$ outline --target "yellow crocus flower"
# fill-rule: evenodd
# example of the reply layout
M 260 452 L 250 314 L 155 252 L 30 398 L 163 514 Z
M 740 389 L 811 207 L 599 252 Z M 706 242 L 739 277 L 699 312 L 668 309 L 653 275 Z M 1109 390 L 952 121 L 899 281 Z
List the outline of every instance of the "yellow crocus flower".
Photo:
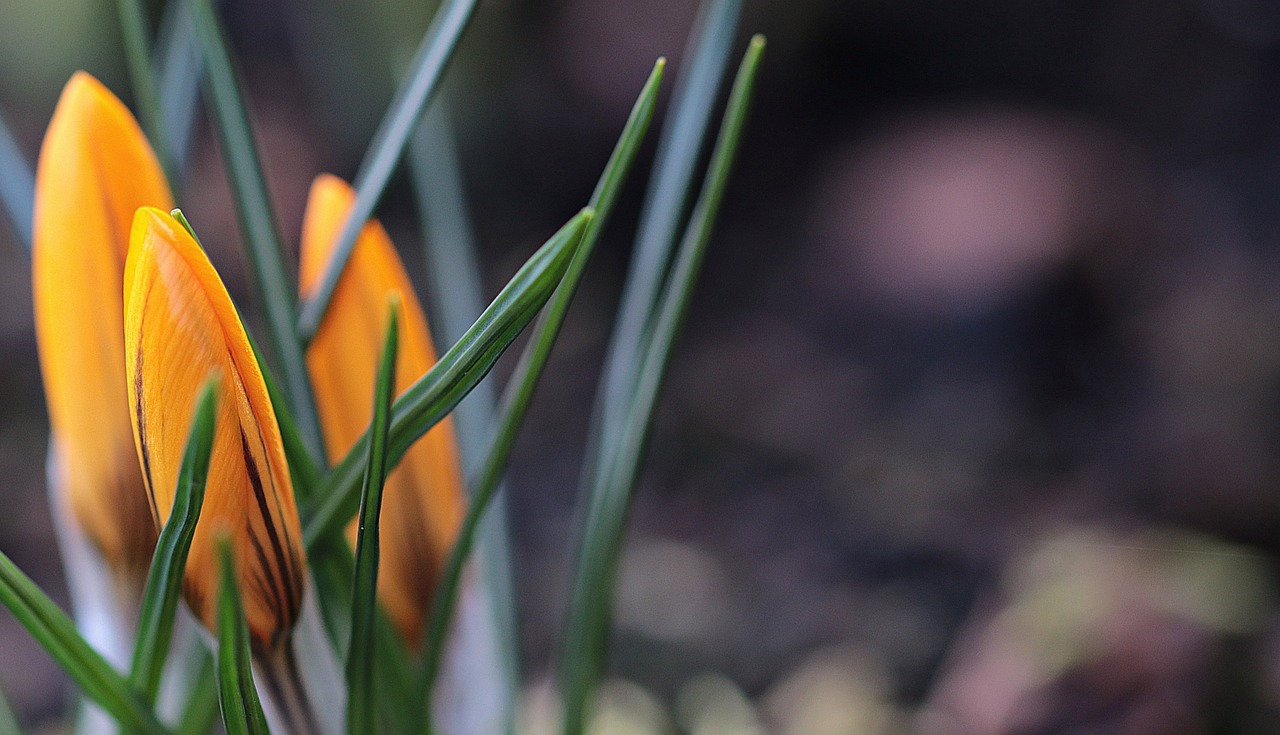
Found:
M 397 291 L 403 300 L 395 390 L 400 393 L 429 370 L 436 360 L 427 322 L 403 266 L 385 230 L 374 220 L 364 227 L 336 289 L 327 314 L 307 352 L 307 361 L 322 422 L 326 449 L 332 461 L 342 458 L 370 424 L 377 361 L 386 327 L 388 295 Z M 424 620 L 446 558 L 459 531 L 465 508 L 462 473 L 451 418 L 445 418 L 412 447 L 387 479 L 380 525 L 381 552 L 378 579 L 378 594 L 390 617 L 410 647 L 419 646 Z M 355 196 L 347 184 L 336 177 L 322 174 L 312 186 L 304 220 L 301 245 L 300 291 L 307 298 L 317 285 Z M 354 544 L 357 525 L 348 527 L 348 537 Z
M 253 647 L 258 655 L 277 651 L 298 617 L 304 589 L 305 559 L 298 515 L 280 433 L 260 368 L 231 299 L 203 251 L 184 227 L 165 211 L 145 207 L 136 212 L 125 273 L 125 373 L 137 452 L 157 522 L 167 520 L 198 389 L 210 375 L 221 374 L 215 435 L 203 508 L 188 558 L 183 588 L 189 605 L 206 627 L 216 631 L 219 566 L 216 541 L 221 533 L 230 538 Z
M 34 313 L 38 345 L 52 431 L 51 486 L 114 572 L 139 588 L 157 539 L 130 432 L 124 370 L 124 337 L 121 285 L 132 220 L 139 205 L 173 208 L 172 197 L 158 161 L 134 118 L 116 97 L 88 73 L 77 72 L 65 86 L 41 147 L 36 180 L 33 256 Z

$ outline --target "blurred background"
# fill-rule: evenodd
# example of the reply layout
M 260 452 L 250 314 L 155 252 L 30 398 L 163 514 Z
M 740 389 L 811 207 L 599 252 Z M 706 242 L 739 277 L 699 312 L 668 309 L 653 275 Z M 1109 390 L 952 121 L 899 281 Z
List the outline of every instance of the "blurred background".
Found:
M 1280 618 L 1275 597 L 1280 508 L 1280 6 L 1268 0 L 749 0 L 735 56 L 757 30 L 770 38 L 751 122 L 661 408 L 624 555 L 615 643 L 599 732 L 820 735 L 1047 733 L 1154 735 L 1276 732 L 1280 706 Z M 486 0 L 462 43 L 447 84 L 488 293 L 492 295 L 540 241 L 584 203 L 655 56 L 679 60 L 697 10 L 693 0 Z M 222 7 L 243 71 L 286 242 L 296 243 L 309 182 L 321 170 L 350 178 L 434 5 L 400 0 L 226 1 Z M 595 382 L 625 269 L 653 144 L 649 145 L 586 280 L 520 443 L 509 481 L 527 694 L 526 732 L 543 733 L 554 716 L 548 679 L 563 620 L 576 485 Z M 67 600 L 44 496 L 46 425 L 31 319 L 29 262 L 8 223 L 0 223 L 0 473 L 5 479 L 0 548 L 61 601 Z M 48 0 L 0 7 L 0 106 L 32 163 L 62 83 L 82 67 L 128 98 L 113 4 L 105 0 Z M 182 204 L 240 303 L 253 312 L 231 203 L 207 121 L 200 116 Z M 55 666 L 8 615 L 0 614 L 0 683 L 33 726 L 55 723 L 68 695 Z M 421 242 L 407 178 L 398 178 L 379 212 L 422 285 Z

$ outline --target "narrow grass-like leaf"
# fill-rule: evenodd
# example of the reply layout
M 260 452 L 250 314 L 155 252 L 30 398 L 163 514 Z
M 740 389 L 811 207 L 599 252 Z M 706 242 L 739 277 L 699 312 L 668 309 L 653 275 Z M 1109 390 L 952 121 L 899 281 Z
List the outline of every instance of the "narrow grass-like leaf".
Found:
M 178 173 L 173 165 L 170 148 L 165 137 L 158 99 L 158 86 L 151 56 L 151 46 L 145 7 L 142 0 L 116 0 L 117 8 L 124 46 L 126 65 L 130 76 L 132 89 L 144 127 L 169 181 L 175 181 Z
M 321 322 L 360 231 L 371 216 L 402 156 L 408 142 L 435 91 L 462 34 L 472 18 L 478 0 L 447 0 L 439 8 L 421 43 L 410 68 L 377 130 L 354 181 L 356 199 L 340 233 L 330 261 L 313 296 L 304 304 L 297 330 L 307 342 L 313 337 Z
M 192 25 L 190 3 L 185 1 L 167 2 L 155 53 L 158 70 L 158 97 L 160 124 L 169 151 L 168 158 L 173 167 L 170 177 L 170 185 L 179 201 L 185 178 L 185 174 L 198 110 L 199 84 L 202 72 L 202 64 Z
M 187 700 L 179 717 L 175 735 L 207 735 L 211 732 L 219 717 L 219 702 L 216 673 L 213 664 L 213 659 L 206 649 L 200 648 L 201 658 Z
M 0 690 L 0 735 L 21 735 L 21 731 L 9 702 L 8 697 Z
M 390 408 L 394 392 L 394 373 L 398 344 L 399 298 L 397 294 L 391 301 L 387 328 L 374 392 L 371 436 L 361 497 L 356 552 L 356 565 L 353 589 L 351 641 L 349 646 L 346 671 L 348 688 L 347 735 L 362 735 L 375 732 L 377 719 L 374 692 L 375 625 L 377 605 L 377 581 L 380 552 L 379 543 L 379 523 L 383 491 L 387 473 L 387 438 L 390 421 Z
M 453 125 L 444 97 L 433 102 L 413 139 L 410 150 L 410 169 L 422 224 L 429 297 L 432 302 L 433 330 L 441 344 L 451 344 L 459 339 L 484 308 L 484 295 Z M 479 527 L 480 582 L 485 587 L 490 605 L 490 624 L 497 645 L 503 680 L 492 682 L 508 715 L 501 732 L 514 735 L 516 703 L 520 684 L 519 649 L 511 549 L 505 489 L 499 486 Z M 491 378 L 481 381 L 453 413 L 459 449 L 468 477 L 486 451 L 494 419 L 496 395 Z M 473 502 L 477 494 L 471 486 Z
M 147 702 L 154 702 L 170 646 L 187 557 L 202 505 L 213 441 L 218 379 L 214 378 L 207 382 L 199 395 L 188 440 L 181 463 L 172 511 L 159 536 L 143 596 L 130 674 L 130 681 Z
M 456 606 L 463 567 L 472 549 L 480 520 L 498 487 L 517 435 L 587 264 L 651 122 L 665 67 L 665 60 L 659 59 L 632 109 L 619 140 L 595 188 L 590 203 L 597 215 L 587 224 L 580 243 L 560 284 L 540 319 L 513 375 L 500 409 L 496 435 L 474 482 L 472 502 L 445 567 L 428 624 L 428 637 L 415 700 L 427 703 L 428 718 L 432 693 L 443 659 L 446 634 Z
M 578 244 L 584 227 L 593 213 L 585 208 L 557 232 L 527 261 L 463 337 L 445 353 L 431 370 L 406 390 L 393 405 L 388 446 L 388 466 L 393 469 L 410 446 L 456 406 L 472 387 L 484 377 L 519 333 L 536 315 L 559 283 Z M 301 509 L 304 540 L 308 549 L 339 532 L 355 514 L 369 439 L 368 431 L 324 479 L 310 504 Z
M 340 660 L 347 660 L 351 634 L 351 619 L 355 562 L 353 553 L 345 538 L 334 538 L 309 551 L 308 558 L 329 637 Z M 409 701 L 412 677 L 402 639 L 380 604 L 375 615 L 375 699 L 384 718 L 395 725 L 394 732 L 407 735 L 412 732 L 404 703 Z
M 414 729 L 413 708 L 408 706 L 412 696 L 415 670 L 411 667 L 404 645 L 404 640 L 383 607 L 379 606 L 376 611 L 375 630 L 375 697 L 380 712 L 395 734 L 402 735 L 412 735 L 418 732 Z
M 311 570 L 325 627 L 337 659 L 341 661 L 347 660 L 347 647 L 350 641 L 352 598 L 352 582 L 354 578 L 354 556 L 345 538 L 331 538 L 308 549 L 308 564 Z
M 597 403 L 594 410 L 583 477 L 585 482 L 594 474 L 599 440 L 612 435 L 625 408 L 638 369 L 639 347 L 652 318 L 662 283 L 668 269 L 685 209 L 691 196 L 691 187 L 720 85 L 728 67 L 735 33 L 742 8 L 742 0 L 710 0 L 704 3 L 676 79 L 673 110 L 662 131 L 654 171 L 649 185 L 628 273 L 603 368 Z
M 31 249 L 34 205 L 34 178 L 32 169 L 23 155 L 4 119 L 0 115 L 0 203 L 4 208 L 18 235 L 19 240 L 29 253 Z
M 270 354 L 276 358 L 294 418 L 313 457 L 324 457 L 319 421 L 302 348 L 294 330 L 295 310 L 293 280 L 285 263 L 285 251 L 277 227 L 241 89 L 224 34 L 209 0 L 192 0 L 192 19 L 206 66 L 206 89 L 239 216 L 255 284 L 267 318 Z
M 47 652 L 57 661 L 84 693 L 120 722 L 126 732 L 150 735 L 164 735 L 168 732 L 157 720 L 154 713 L 123 677 L 119 674 L 91 647 L 78 634 L 74 624 L 7 556 L 0 552 L 0 601 Z
M 253 679 L 249 633 L 237 584 L 230 542 L 224 538 L 218 543 L 221 566 L 218 612 L 218 649 L 217 658 L 218 688 L 223 721 L 228 735 L 267 735 L 269 731 Z
M 739 68 L 701 192 L 681 242 L 672 271 L 658 304 L 656 315 L 641 350 L 641 361 L 627 410 L 618 426 L 618 433 L 607 437 L 585 520 L 570 603 L 562 677 L 565 734 L 581 735 L 607 652 L 607 637 L 617 568 L 630 500 L 674 342 L 685 315 L 743 130 L 765 39 L 761 35 L 753 38 Z
M 460 338 L 484 307 L 482 273 L 476 253 L 476 241 L 468 207 L 451 108 L 445 96 L 433 102 L 411 141 L 408 170 L 414 186 L 415 200 L 421 219 L 429 299 L 431 303 L 432 331 L 441 342 L 451 343 Z M 471 422 L 476 424 L 477 443 L 483 440 L 488 430 L 488 420 Z M 477 396 L 491 382 L 485 381 L 471 396 Z M 459 426 L 460 439 L 466 452 L 463 426 Z M 489 411 L 497 397 L 490 389 Z M 458 415 L 472 402 L 470 398 L 459 407 Z

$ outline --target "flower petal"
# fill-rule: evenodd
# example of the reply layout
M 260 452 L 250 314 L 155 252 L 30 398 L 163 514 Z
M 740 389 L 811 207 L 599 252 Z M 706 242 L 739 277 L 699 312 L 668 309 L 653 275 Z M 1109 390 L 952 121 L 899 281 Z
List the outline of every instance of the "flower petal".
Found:
M 232 302 L 207 257 L 187 231 L 168 213 L 144 207 L 136 214 L 125 278 L 125 327 L 127 384 L 139 459 L 157 517 L 165 520 L 172 509 L 174 489 L 198 389 L 211 374 L 221 374 L 216 429 L 203 509 L 188 558 L 184 588 L 189 605 L 210 630 L 216 629 L 218 568 L 216 540 L 221 532 L 228 535 L 233 545 L 247 620 L 256 651 L 274 650 L 296 622 L 304 586 L 305 559 L 298 516 L 278 425 L 259 367 Z
M 66 85 L 45 136 L 38 164 L 34 221 L 33 280 L 36 331 L 54 444 L 54 458 L 62 486 L 55 489 L 66 497 L 72 514 L 118 574 L 144 575 L 157 537 L 134 453 L 125 386 L 121 282 L 133 216 L 139 205 L 172 208 L 172 197 L 155 156 L 133 117 L 119 100 L 88 73 L 77 72 Z
M 429 370 L 437 360 L 424 314 L 392 243 L 382 226 L 374 221 L 365 226 L 336 289 L 328 312 L 309 348 L 307 358 L 330 459 L 342 458 L 370 424 L 377 356 L 386 326 L 388 294 L 398 291 L 403 299 L 395 389 L 400 393 Z M 414 647 L 420 642 L 425 616 L 443 566 L 459 530 L 465 507 L 462 474 L 451 417 L 444 419 L 413 446 L 387 480 L 380 525 L 381 549 L 378 584 L 379 596 L 404 638 Z M 303 227 L 300 278 L 303 297 L 316 287 L 354 198 L 353 190 L 337 177 L 322 175 L 313 183 Z M 354 543 L 355 524 L 347 532 Z

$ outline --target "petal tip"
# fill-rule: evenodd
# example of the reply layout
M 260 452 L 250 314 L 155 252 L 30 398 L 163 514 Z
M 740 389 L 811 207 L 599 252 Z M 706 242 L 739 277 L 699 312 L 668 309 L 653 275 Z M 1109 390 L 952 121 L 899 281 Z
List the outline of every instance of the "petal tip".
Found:
M 121 104 L 114 94 L 99 80 L 87 71 L 79 70 L 72 74 L 63 89 L 58 104 L 58 108 L 90 108 L 117 105 Z

